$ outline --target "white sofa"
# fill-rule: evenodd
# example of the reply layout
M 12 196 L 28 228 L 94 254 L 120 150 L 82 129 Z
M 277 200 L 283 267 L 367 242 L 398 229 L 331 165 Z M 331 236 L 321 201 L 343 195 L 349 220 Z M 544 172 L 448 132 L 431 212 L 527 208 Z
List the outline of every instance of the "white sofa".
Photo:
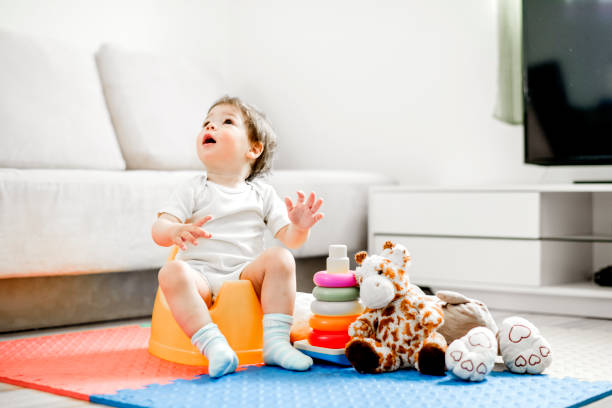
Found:
M 208 107 L 216 99 L 227 92 L 226 80 L 194 59 L 165 57 L 126 51 L 111 45 L 103 45 L 95 56 L 53 41 L 0 31 L 0 88 L 2 92 L 0 99 L 0 331 L 138 316 L 150 310 L 155 284 L 155 272 L 164 262 L 170 250 L 154 245 L 149 232 L 157 210 L 175 187 L 185 179 L 204 170 L 194 153 L 195 136 Z M 314 228 L 309 242 L 294 253 L 298 261 L 316 257 L 319 267 L 330 243 L 347 243 L 350 253 L 366 248 L 367 191 L 369 186 L 393 183 L 386 175 L 361 172 L 319 171 L 315 156 L 312 170 L 275 169 L 269 180 L 281 196 L 294 196 L 296 190 L 315 191 L 324 198 L 325 219 Z M 284 145 L 306 142 L 279 134 L 280 154 Z M 298 262 L 298 273 L 304 274 L 302 282 L 311 280 L 310 271 L 302 271 Z

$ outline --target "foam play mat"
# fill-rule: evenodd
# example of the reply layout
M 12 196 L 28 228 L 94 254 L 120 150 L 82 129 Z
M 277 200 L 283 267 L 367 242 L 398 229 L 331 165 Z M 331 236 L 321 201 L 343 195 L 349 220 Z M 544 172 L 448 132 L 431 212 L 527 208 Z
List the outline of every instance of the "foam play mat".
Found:
M 217 379 L 209 379 L 205 368 L 181 365 L 164 361 L 149 354 L 147 350 L 150 328 L 137 326 L 120 327 L 0 342 L 0 381 L 117 407 L 198 407 L 210 405 L 217 407 L 267 406 L 334 407 L 404 407 L 409 406 L 432 407 L 579 407 L 612 394 L 612 382 L 587 382 L 569 378 L 552 378 L 546 375 L 534 376 L 494 372 L 482 383 L 465 383 L 450 376 L 436 377 L 422 375 L 414 370 L 403 370 L 392 373 L 373 375 L 358 374 L 353 368 L 318 361 L 308 372 L 292 372 L 277 367 L 261 366 L 241 367 L 240 371 Z

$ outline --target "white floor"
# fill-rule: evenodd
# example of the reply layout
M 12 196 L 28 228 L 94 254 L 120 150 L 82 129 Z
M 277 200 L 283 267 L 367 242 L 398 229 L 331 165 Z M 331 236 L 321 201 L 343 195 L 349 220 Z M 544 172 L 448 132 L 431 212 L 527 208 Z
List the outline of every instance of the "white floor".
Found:
M 589 381 L 612 381 L 612 320 L 594 319 L 549 315 L 520 313 L 537 326 L 549 342 L 553 350 L 553 362 L 546 372 L 549 375 L 562 378 L 567 376 Z M 23 408 L 75 407 L 100 406 L 69 398 L 0 383 L 0 407 Z M 150 322 L 149 318 L 119 322 L 15 333 L 0 335 L 0 341 L 28 337 L 76 331 L 93 328 L 111 327 L 128 323 L 140 324 Z M 602 400 L 597 401 L 589 406 L 597 408 L 612 407 L 612 395 Z M 496 321 L 501 322 L 505 317 L 515 314 L 502 311 L 492 311 Z M 504 369 L 500 363 L 495 369 Z
M 596 319 L 562 316 L 521 313 L 519 315 L 534 323 L 549 342 L 553 351 L 553 364 L 545 371 L 548 375 L 559 378 L 570 377 L 588 381 L 612 381 L 612 320 Z M 493 311 L 496 322 L 501 322 L 504 318 L 516 314 L 509 312 Z

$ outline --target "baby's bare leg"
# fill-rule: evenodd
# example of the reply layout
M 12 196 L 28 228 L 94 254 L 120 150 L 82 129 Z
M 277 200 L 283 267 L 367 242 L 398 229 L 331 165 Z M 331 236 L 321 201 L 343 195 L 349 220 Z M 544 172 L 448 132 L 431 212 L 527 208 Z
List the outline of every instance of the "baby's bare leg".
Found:
M 235 353 L 229 346 L 225 338 L 211 319 L 208 309 L 211 303 L 211 294 L 207 282 L 199 273 L 188 266 L 184 261 L 170 261 L 163 266 L 159 273 L 159 283 L 175 319 L 184 332 L 188 335 L 192 342 L 209 360 L 208 370 L 211 377 L 218 377 L 235 371 L 238 364 L 238 359 Z
M 296 292 L 295 261 L 292 254 L 287 250 L 283 248 L 276 247 L 267 249 L 263 253 L 244 269 L 241 275 L 241 279 L 250 280 L 261 302 L 264 314 L 271 313 L 281 313 L 289 315 L 293 314 Z
M 296 292 L 295 262 L 291 253 L 283 248 L 270 248 L 263 253 L 242 271 L 241 279 L 247 279 L 251 281 L 257 294 L 260 298 L 264 315 L 263 319 L 264 337 L 264 345 L 263 356 L 266 364 L 277 365 L 287 369 L 302 371 L 307 370 L 313 364 L 312 359 L 291 346 L 289 339 L 290 330 L 293 320 L 293 312 Z
M 158 278 L 160 287 L 163 292 L 174 317 L 178 324 L 190 338 L 202 327 L 211 322 L 210 315 L 208 311 L 208 307 L 211 303 L 211 293 L 207 283 L 203 277 L 196 271 L 189 267 L 186 262 L 173 260 L 166 263 L 159 272 Z

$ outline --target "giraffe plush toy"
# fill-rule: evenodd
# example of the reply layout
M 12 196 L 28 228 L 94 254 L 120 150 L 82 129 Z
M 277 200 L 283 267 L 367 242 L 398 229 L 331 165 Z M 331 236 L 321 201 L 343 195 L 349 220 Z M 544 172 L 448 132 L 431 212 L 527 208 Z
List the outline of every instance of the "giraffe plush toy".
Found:
M 445 360 L 446 342 L 443 336 L 435 330 L 443 324 L 443 313 L 439 304 L 426 296 L 418 287 L 411 285 L 406 271 L 410 264 L 410 256 L 407 250 L 401 245 L 388 241 L 384 244 L 382 255 L 369 255 L 363 251 L 355 255 L 357 266 L 355 276 L 360 289 L 360 297 L 366 308 L 365 312 L 349 326 L 349 334 L 351 338 L 345 349 L 346 356 L 356 370 L 361 373 L 379 373 L 414 367 L 424 374 L 437 375 L 445 375 Z

